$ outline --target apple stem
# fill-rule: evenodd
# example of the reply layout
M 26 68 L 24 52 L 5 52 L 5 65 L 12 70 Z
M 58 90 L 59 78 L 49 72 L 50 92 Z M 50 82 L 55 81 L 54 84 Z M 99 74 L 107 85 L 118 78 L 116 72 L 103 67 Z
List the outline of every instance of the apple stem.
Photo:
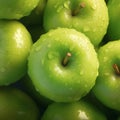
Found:
M 72 16 L 76 16 L 80 11 L 80 9 L 85 7 L 85 3 L 84 2 L 80 3 L 77 7 L 77 8 L 72 11 Z
M 114 68 L 116 74 L 119 75 L 120 75 L 120 69 L 117 64 L 113 64 L 113 68 Z
M 66 66 L 68 62 L 70 57 L 71 57 L 71 53 L 69 52 L 68 52 L 62 62 L 63 66 Z

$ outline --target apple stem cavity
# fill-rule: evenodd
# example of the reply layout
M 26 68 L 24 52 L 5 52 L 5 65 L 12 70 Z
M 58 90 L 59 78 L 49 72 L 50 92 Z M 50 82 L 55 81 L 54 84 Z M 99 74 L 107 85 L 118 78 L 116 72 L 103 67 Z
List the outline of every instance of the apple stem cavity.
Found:
M 113 68 L 114 68 L 116 74 L 119 75 L 120 75 L 120 69 L 117 64 L 113 64 Z
M 76 16 L 80 11 L 81 9 L 85 7 L 85 3 L 83 2 L 77 5 L 79 6 L 75 7 L 77 8 L 72 11 L 72 16 Z
M 72 56 L 70 52 L 68 52 L 62 62 L 62 65 L 65 66 L 67 65 L 70 57 Z

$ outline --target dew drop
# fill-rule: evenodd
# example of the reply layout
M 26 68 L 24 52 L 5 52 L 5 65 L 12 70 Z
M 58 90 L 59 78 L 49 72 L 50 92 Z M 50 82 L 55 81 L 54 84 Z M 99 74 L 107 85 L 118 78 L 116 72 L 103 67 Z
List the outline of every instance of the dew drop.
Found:
M 42 46 L 39 46 L 35 48 L 35 51 L 39 51 L 41 47 Z
M 50 48 L 51 46 L 51 44 L 48 44 L 47 47 Z
M 54 59 L 52 58 L 56 57 L 56 53 L 54 52 L 48 52 L 48 59 Z
M 80 71 L 80 75 L 83 75 L 84 73 L 84 71 Z
M 103 62 L 105 62 L 109 59 L 107 57 L 103 57 Z
M 70 9 L 69 8 L 69 3 L 71 2 L 68 1 L 64 2 L 64 6 L 63 4 L 64 8 Z
M 58 13 L 62 10 L 63 6 L 59 6 L 57 10 Z
M 92 10 L 96 10 L 97 6 L 94 4 L 91 6 Z

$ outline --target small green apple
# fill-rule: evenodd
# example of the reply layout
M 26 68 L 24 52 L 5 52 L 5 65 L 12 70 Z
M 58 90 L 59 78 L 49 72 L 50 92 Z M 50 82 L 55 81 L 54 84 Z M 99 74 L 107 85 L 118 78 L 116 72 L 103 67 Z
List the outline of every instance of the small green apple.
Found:
M 44 15 L 43 25 L 46 31 L 59 27 L 62 27 L 73 28 L 83 33 L 90 38 L 91 42 L 96 46 L 98 46 L 102 39 L 105 34 L 106 34 L 109 20 L 108 14 L 108 10 L 106 5 L 105 0 L 48 0 L 45 8 Z
M 120 1 L 118 0 L 109 0 L 107 4 L 108 8 L 109 18 L 109 22 L 107 34 L 108 40 L 113 40 L 120 39 Z
M 0 87 L 0 120 L 38 120 L 40 116 L 40 113 L 38 108 L 36 104 L 31 97 L 30 97 L 25 93 L 18 89 L 10 87 Z
M 32 46 L 30 54 L 28 58 L 28 73 L 37 91 L 42 95 L 54 101 L 61 102 L 70 102 L 78 100 L 87 94 L 95 84 L 96 78 L 98 74 L 98 67 L 99 65 L 97 55 L 93 45 L 90 41 L 88 37 L 87 37 L 82 33 L 79 32 L 74 29 L 62 28 L 59 28 L 51 30 L 50 31 L 42 35 L 41 36 Z
M 70 103 L 53 103 L 50 105 L 48 107 L 43 114 L 42 119 L 40 120 L 107 120 L 106 116 L 103 114 L 105 113 L 103 113 L 93 105 L 90 103 L 80 100 L 81 101 Z
M 40 0 L 30 0 L 32 1 L 26 0 L 9 0 L 11 1 L 4 0 L 0 0 L 0 9 L 1 7 L 0 12 L 0 18 L 3 19 L 19 19 L 30 14 L 32 10 L 36 7 L 39 1 Z
M 93 88 L 93 92 L 98 99 L 99 100 L 105 105 L 110 108 L 113 109 L 120 111 L 120 67 L 119 69 L 120 63 L 120 40 L 115 40 L 117 41 L 112 41 L 107 43 L 101 47 L 100 48 L 98 52 L 99 64 L 100 64 L 99 69 L 99 74 L 97 78 L 95 86 Z
M 32 44 L 33 44 L 30 33 L 28 31 L 25 27 L 24 25 L 17 21 L 0 20 L 0 85 L 8 85 L 20 79 L 27 71 L 27 60 Z

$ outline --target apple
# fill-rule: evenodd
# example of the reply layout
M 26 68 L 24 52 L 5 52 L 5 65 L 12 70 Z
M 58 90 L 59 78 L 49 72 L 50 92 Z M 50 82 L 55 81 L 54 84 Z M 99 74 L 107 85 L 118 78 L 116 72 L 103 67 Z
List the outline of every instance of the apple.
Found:
M 102 103 L 106 106 L 112 109 L 120 111 L 120 67 L 119 69 L 120 63 L 120 40 L 116 40 L 107 43 L 101 47 L 100 48 L 98 52 L 99 66 L 99 74 L 97 78 L 96 83 L 92 90 L 94 94 L 97 98 Z
M 12 0 L 8 1 L 4 0 L 0 0 L 0 9 L 1 7 L 0 14 L 0 19 L 19 19 L 30 14 L 32 10 L 36 7 L 39 1 L 40 0 L 30 0 L 32 1 L 26 0 Z
M 75 102 L 71 103 L 53 103 L 50 105 L 48 107 L 43 114 L 41 120 L 107 120 L 107 118 L 103 112 L 98 109 L 92 104 L 85 101 L 80 100 L 80 101 Z
M 57 28 L 58 27 L 62 27 L 73 28 L 79 31 L 84 33 L 87 37 L 88 36 L 92 43 L 96 46 L 98 46 L 102 40 L 107 31 L 108 23 L 109 23 L 108 10 L 106 5 L 105 0 L 67 0 L 48 0 L 44 11 L 43 25 L 45 30 L 48 31 L 51 29 Z
M 32 44 L 33 44 L 30 33 L 28 31 L 25 27 L 24 25 L 17 21 L 1 20 L 0 21 L 0 86 L 4 85 L 8 85 L 14 82 L 15 82 L 21 78 L 26 74 L 27 70 L 27 60 Z
M 109 19 L 109 23 L 108 28 L 107 35 L 108 39 L 107 37 L 108 40 L 113 40 L 120 39 L 120 11 L 119 13 L 120 9 L 120 1 L 116 0 L 108 0 L 107 7 L 108 7 Z
M 0 87 L 0 120 L 38 120 L 39 116 L 40 118 L 40 113 L 39 109 L 36 104 L 31 97 L 30 97 L 25 93 L 20 90 L 20 89 L 9 87 Z
M 33 45 L 31 49 L 30 54 L 28 58 L 28 74 L 34 85 L 36 90 L 42 95 L 51 100 L 58 102 L 71 102 L 76 101 L 80 99 L 88 93 L 95 84 L 96 78 L 98 74 L 98 69 L 99 65 L 98 61 L 97 54 L 92 43 L 90 42 L 89 38 L 82 33 L 79 32 L 74 29 L 64 28 L 58 28 L 56 29 L 50 30 L 50 31 L 40 36 L 40 37 Z

